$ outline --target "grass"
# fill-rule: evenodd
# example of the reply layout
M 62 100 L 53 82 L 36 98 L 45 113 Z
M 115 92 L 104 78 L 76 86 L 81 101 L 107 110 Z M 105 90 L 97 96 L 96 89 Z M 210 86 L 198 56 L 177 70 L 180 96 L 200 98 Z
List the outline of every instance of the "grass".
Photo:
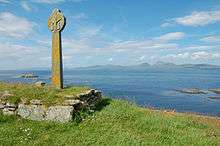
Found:
M 64 89 L 60 90 L 53 88 L 49 86 L 39 87 L 29 84 L 21 84 L 17 83 L 11 84 L 0 82 L 0 95 L 2 92 L 2 94 L 6 91 L 8 91 L 12 96 L 8 97 L 10 98 L 2 99 L 0 97 L 0 100 L 6 100 L 10 102 L 10 103 L 14 103 L 16 104 L 20 102 L 21 100 L 25 100 L 27 103 L 31 101 L 33 99 L 37 99 L 42 100 L 45 105 L 51 105 L 60 103 L 64 100 L 66 95 L 71 96 L 73 97 L 71 98 L 77 98 L 76 94 L 78 94 L 86 91 L 90 89 L 87 87 L 81 86 L 83 87 L 67 87 Z
M 25 120 L 12 116 L 5 116 L 0 114 L 0 145 L 145 145 L 216 145 L 220 145 L 220 120 L 217 118 L 212 118 L 201 116 L 171 112 L 160 111 L 142 108 L 130 103 L 126 101 L 117 100 L 103 99 L 96 107 L 95 112 L 80 123 L 70 123 L 62 124 L 50 122 L 41 122 Z

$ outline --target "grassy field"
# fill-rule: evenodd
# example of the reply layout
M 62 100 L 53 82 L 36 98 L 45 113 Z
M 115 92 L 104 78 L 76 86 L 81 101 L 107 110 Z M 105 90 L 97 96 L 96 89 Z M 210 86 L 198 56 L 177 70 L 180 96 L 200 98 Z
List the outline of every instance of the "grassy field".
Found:
M 83 87 L 67 87 L 61 90 L 56 89 L 49 86 L 39 87 L 29 84 L 25 84 L 13 83 L 15 84 L 9 83 L 11 84 L 0 82 L 0 98 L 2 93 L 3 94 L 7 91 L 12 96 L 5 98 L 7 99 L 1 98 L 0 99 L 1 100 L 7 100 L 11 103 L 18 103 L 22 100 L 24 100 L 28 103 L 29 101 L 33 99 L 37 99 L 42 100 L 45 105 L 51 105 L 55 104 L 60 103 L 64 100 L 65 96 L 72 96 L 72 98 L 76 98 L 77 97 L 76 95 L 78 94 L 89 90 L 89 88 L 87 87 L 81 86 Z
M 216 118 L 212 118 L 172 112 L 160 111 L 142 108 L 127 102 L 127 101 L 103 99 L 97 107 L 95 112 L 80 123 L 70 123 L 62 124 L 50 122 L 40 122 L 25 120 L 16 117 L 0 115 L 0 145 L 112 145 L 110 146 L 117 145 L 220 145 L 220 120 Z

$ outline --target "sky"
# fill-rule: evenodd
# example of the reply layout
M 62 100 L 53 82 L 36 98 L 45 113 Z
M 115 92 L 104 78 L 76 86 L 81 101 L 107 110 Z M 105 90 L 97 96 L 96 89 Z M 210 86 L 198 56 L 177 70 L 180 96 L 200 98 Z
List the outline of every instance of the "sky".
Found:
M 137 0 L 60 0 L 0 0 L 0 69 L 49 68 L 51 65 L 51 33 L 47 26 L 48 19 L 53 9 L 59 8 L 66 17 L 66 26 L 62 33 L 62 43 L 64 68 L 70 68 L 83 66 L 102 65 L 110 64 L 117 65 L 133 65 L 143 63 L 148 63 L 153 64 L 159 61 L 169 62 L 179 64 L 194 63 L 192 64 L 205 63 L 220 65 L 220 0 Z

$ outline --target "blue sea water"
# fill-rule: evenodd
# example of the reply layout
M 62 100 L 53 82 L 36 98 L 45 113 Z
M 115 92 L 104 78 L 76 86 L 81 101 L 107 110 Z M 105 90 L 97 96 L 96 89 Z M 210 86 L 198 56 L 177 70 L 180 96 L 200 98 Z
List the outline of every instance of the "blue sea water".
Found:
M 211 99 L 207 97 L 214 96 L 220 96 L 216 94 L 209 92 L 206 94 L 192 95 L 180 93 L 176 92 L 175 89 L 192 88 L 199 88 L 205 90 L 212 88 L 220 88 L 220 69 L 202 69 L 180 68 L 150 68 L 132 69 L 126 68 L 122 69 L 112 68 L 81 68 L 83 69 L 64 70 L 64 79 L 65 85 L 86 85 L 103 91 L 104 95 L 108 96 L 112 98 L 118 98 L 127 99 L 138 104 L 142 106 L 152 107 L 158 109 L 166 109 L 175 110 L 181 112 L 190 112 L 203 114 L 210 115 L 220 116 L 220 100 L 216 99 Z M 36 82 L 36 80 L 24 79 L 18 77 L 17 75 L 27 72 L 32 72 L 39 76 L 38 80 L 42 80 L 49 83 L 50 71 L 46 70 L 38 70 L 32 71 L 0 71 L 0 81 L 13 82 L 24 82 L 29 83 Z

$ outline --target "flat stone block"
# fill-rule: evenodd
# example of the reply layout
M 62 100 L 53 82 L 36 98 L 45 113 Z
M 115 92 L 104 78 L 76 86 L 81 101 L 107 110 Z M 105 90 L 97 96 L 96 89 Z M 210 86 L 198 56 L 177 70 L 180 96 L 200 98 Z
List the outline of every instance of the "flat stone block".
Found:
M 19 104 L 18 109 L 18 115 L 19 115 L 24 118 L 34 120 L 40 121 L 44 120 L 45 114 L 45 108 L 43 106 L 33 105 L 29 105 Z
M 67 122 L 72 121 L 73 117 L 73 113 L 74 109 L 73 106 L 51 106 L 53 107 L 49 107 L 47 111 L 45 119 L 47 120 L 54 121 L 63 122 Z

